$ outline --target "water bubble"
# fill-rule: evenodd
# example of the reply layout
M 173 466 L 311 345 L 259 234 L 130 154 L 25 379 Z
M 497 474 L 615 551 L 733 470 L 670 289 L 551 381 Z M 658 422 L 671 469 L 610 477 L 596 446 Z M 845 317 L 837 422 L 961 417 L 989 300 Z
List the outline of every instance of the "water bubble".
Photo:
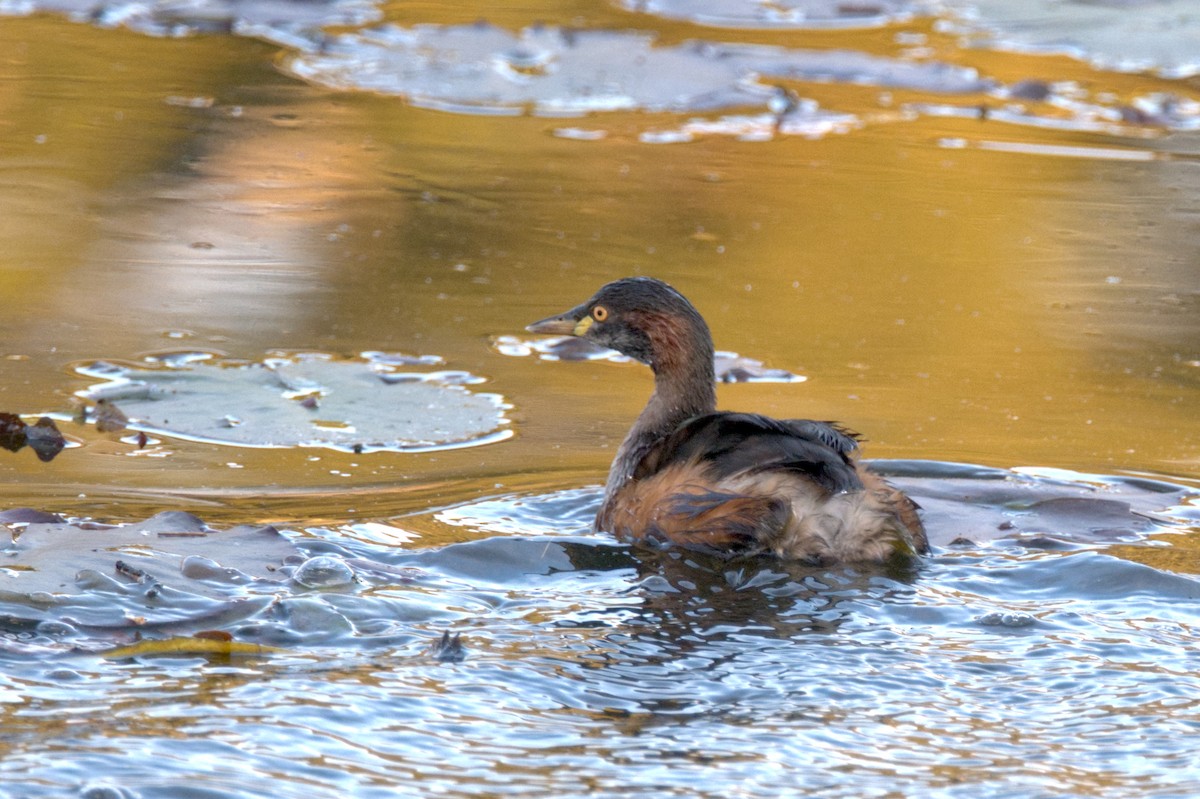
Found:
M 296 569 L 293 578 L 298 584 L 308 588 L 333 588 L 351 585 L 354 581 L 354 573 L 352 568 L 341 559 L 329 556 L 317 556 L 307 560 Z
M 58 620 L 49 619 L 39 622 L 36 629 L 38 634 L 55 637 L 65 637 L 74 634 L 76 631 L 72 625 Z

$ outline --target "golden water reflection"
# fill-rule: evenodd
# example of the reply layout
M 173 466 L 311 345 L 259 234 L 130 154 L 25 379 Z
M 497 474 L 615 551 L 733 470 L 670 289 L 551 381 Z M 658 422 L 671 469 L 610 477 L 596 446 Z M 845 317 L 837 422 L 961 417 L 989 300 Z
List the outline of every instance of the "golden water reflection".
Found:
M 286 507 L 299 519 L 393 513 L 409 486 L 448 485 L 440 496 L 459 499 L 559 480 L 561 487 L 599 480 L 614 446 L 650 389 L 648 373 L 636 366 L 549 363 L 501 356 L 491 342 L 625 274 L 654 274 L 677 284 L 706 314 L 720 346 L 808 376 L 807 383 L 722 386 L 722 405 L 780 415 L 839 419 L 867 434 L 870 455 L 1200 477 L 1195 411 L 1200 390 L 1200 317 L 1195 282 L 1197 169 L 1178 153 L 1197 153 L 1197 134 L 1134 138 L 1022 128 L 982 118 L 918 117 L 811 140 L 792 136 L 759 143 L 716 137 L 656 146 L 638 140 L 655 115 L 603 116 L 604 139 L 586 142 L 557 134 L 580 121 L 456 115 L 412 108 L 393 98 L 310 89 L 270 68 L 271 47 L 220 35 L 169 41 L 33 17 L 4 21 L 0 97 L 10 147 L 0 163 L 3 237 L 12 243 L 0 262 L 8 309 L 0 321 L 0 410 L 70 412 L 76 363 L 191 348 L 257 361 L 270 351 L 395 351 L 443 356 L 451 367 L 479 374 L 514 404 L 515 440 L 478 449 L 423 455 L 248 451 L 171 441 L 155 460 L 92 431 L 67 428 L 85 444 L 47 467 L 16 456 L 0 460 L 7 504 L 45 504 L 122 515 L 132 494 L 143 503 Z M 984 53 L 974 56 L 996 74 L 1040 74 L 1093 82 L 1105 76 L 1066 59 Z M 824 83 L 810 88 L 824 105 L 854 107 L 871 88 Z M 1045 155 L 1031 145 L 1144 152 L 1148 161 Z M 1123 92 L 1162 80 L 1112 77 Z M 861 34 L 867 50 L 884 40 L 874 31 Z

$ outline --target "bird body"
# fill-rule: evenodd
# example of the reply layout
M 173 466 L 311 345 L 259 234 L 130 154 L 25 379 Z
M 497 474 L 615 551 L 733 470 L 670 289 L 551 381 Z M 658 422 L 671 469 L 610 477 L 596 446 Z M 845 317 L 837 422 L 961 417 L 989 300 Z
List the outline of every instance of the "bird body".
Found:
M 817 565 L 854 562 L 882 562 L 928 551 L 927 540 L 914 503 L 857 461 L 858 437 L 836 424 L 806 420 L 778 420 L 755 414 L 716 411 L 713 346 L 708 327 L 691 303 L 667 284 L 652 278 L 625 278 L 602 287 L 590 300 L 566 312 L 528 326 L 531 332 L 578 335 L 647 363 L 655 374 L 655 388 L 647 404 L 619 448 L 609 475 L 595 527 L 627 540 L 657 545 L 676 545 L 732 556 L 767 554 Z

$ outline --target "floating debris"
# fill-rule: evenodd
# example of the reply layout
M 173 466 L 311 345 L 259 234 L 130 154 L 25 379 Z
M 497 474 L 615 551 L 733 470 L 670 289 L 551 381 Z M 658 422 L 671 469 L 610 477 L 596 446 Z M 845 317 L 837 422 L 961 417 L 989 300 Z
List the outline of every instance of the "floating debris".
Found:
M 558 361 L 582 361 L 599 360 L 617 363 L 629 363 L 632 359 L 617 352 L 597 345 L 586 339 L 572 336 L 526 339 L 511 335 L 502 335 L 494 339 L 494 347 L 502 354 L 517 357 L 536 355 L 543 360 Z M 782 369 L 768 368 L 760 361 L 726 351 L 716 351 L 714 365 L 717 382 L 727 383 L 758 382 L 804 382 L 808 378 Z
M 441 662 L 462 662 L 466 657 L 466 650 L 461 639 L 461 633 L 457 633 L 452 637 L 447 629 L 438 641 L 430 645 L 428 652 L 429 656 Z
M 198 634 L 190 637 L 178 637 L 156 640 L 144 640 L 130 645 L 116 647 L 99 653 L 105 658 L 112 660 L 119 660 L 150 656 L 213 655 L 229 657 L 234 656 L 258 656 L 286 651 L 281 648 L 237 641 Z
M 34 425 L 27 425 L 19 415 L 10 413 L 0 413 L 0 447 L 15 453 L 26 446 L 30 447 L 41 461 L 48 462 L 54 459 L 66 446 L 66 441 L 52 419 L 43 415 Z

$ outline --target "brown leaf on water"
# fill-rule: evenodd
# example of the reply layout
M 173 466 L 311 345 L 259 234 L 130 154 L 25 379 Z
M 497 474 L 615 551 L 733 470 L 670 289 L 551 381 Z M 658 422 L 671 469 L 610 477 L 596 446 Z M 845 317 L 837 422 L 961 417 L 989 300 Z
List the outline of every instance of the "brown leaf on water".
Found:
M 35 425 L 28 425 L 18 415 L 9 413 L 0 413 L 0 446 L 15 453 L 28 444 L 33 449 L 39 459 L 45 462 L 52 460 L 65 446 L 65 441 L 52 419 L 42 416 Z
M 106 399 L 100 399 L 96 401 L 95 418 L 96 429 L 101 432 L 118 432 L 125 429 L 128 425 L 129 419 L 115 404 Z
M 218 641 L 224 641 L 229 642 L 233 640 L 232 634 L 226 631 L 220 630 L 206 630 L 195 633 L 193 637 L 199 639 Z
M 26 431 L 27 425 L 17 415 L 8 413 L 0 413 L 0 446 L 13 452 L 17 452 L 27 444 Z

